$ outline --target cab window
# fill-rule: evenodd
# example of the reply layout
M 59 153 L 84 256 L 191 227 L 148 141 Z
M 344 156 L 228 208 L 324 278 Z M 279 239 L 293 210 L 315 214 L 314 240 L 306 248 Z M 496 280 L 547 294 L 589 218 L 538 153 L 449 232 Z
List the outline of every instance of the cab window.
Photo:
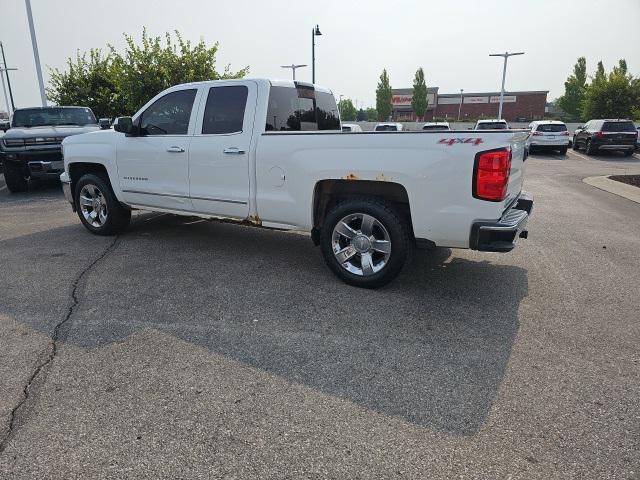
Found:
M 141 134 L 150 136 L 159 135 L 186 135 L 188 131 L 188 127 L 192 109 L 196 93 L 196 89 L 188 89 L 171 92 L 165 95 L 157 100 L 143 112 L 139 121 L 140 129 Z
M 225 134 L 241 132 L 243 129 L 243 123 L 248 92 L 247 86 L 222 86 L 210 88 L 205 108 L 202 129 L 202 134 Z

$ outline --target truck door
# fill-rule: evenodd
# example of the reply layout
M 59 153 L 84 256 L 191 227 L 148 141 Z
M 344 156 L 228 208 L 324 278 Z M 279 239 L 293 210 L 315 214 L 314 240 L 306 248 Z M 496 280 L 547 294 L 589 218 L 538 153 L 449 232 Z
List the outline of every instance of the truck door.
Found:
M 117 145 L 117 161 L 119 181 L 124 199 L 128 204 L 182 210 L 191 210 L 191 201 L 189 197 L 188 154 L 190 139 L 189 133 L 195 123 L 191 115 L 197 92 L 197 88 L 188 88 L 170 92 L 159 98 L 149 106 L 134 120 L 140 127 L 139 136 L 122 136 Z
M 189 170 L 190 194 L 195 211 L 224 217 L 245 218 L 249 215 L 249 160 L 257 92 L 257 86 L 254 82 L 240 81 L 236 84 L 227 81 L 222 85 L 208 87 L 203 94 L 198 121 L 189 148 Z

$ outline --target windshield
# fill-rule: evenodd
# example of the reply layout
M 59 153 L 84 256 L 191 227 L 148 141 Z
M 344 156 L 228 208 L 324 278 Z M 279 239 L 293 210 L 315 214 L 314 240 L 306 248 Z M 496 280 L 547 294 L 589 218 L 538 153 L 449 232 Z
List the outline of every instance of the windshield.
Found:
M 629 121 L 630 122 L 604 122 L 602 129 L 603 132 L 635 132 L 636 129 L 633 123 Z
M 566 125 L 562 124 L 541 124 L 537 127 L 536 131 L 545 132 L 562 132 L 567 131 Z
M 375 127 L 375 131 L 397 131 L 397 126 L 393 125 L 379 125 Z
M 484 122 L 482 123 L 478 123 L 476 127 L 476 130 L 483 130 L 487 129 L 488 131 L 489 129 L 496 130 L 506 129 L 508 128 L 506 123 L 504 122 Z
M 66 108 L 53 107 L 49 108 L 23 109 L 15 110 L 11 127 L 21 127 L 56 126 L 68 125 L 71 126 L 81 126 L 91 124 L 97 124 L 96 119 L 91 109 L 85 107 L 71 108 Z

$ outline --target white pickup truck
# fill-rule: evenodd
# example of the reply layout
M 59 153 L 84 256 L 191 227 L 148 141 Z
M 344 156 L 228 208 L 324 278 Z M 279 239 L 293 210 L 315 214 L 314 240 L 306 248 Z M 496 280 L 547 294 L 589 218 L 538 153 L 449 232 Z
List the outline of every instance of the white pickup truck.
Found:
M 330 90 L 300 82 L 243 79 L 182 84 L 168 89 L 155 96 L 132 117 L 119 117 L 112 130 L 72 136 L 63 141 L 64 169 L 61 179 L 65 195 L 85 227 L 94 234 L 112 235 L 126 230 L 133 209 L 228 220 L 270 228 L 307 231 L 320 248 L 330 269 L 346 283 L 363 287 L 379 287 L 398 275 L 412 246 L 430 249 L 437 246 L 504 252 L 512 249 L 518 237 L 527 237 L 526 225 L 534 200 L 522 191 L 527 132 L 512 130 L 488 131 L 342 132 L 335 100 Z

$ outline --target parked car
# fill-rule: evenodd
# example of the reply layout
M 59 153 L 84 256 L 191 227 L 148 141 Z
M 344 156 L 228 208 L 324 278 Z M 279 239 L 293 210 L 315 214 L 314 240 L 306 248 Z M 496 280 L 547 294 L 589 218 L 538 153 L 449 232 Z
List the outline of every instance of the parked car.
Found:
M 544 149 L 551 150 L 557 150 L 562 154 L 566 154 L 570 142 L 569 137 L 569 133 L 567 129 L 566 124 L 560 121 L 535 121 L 529 124 L 530 135 L 527 140 L 527 146 L 532 154 L 535 151 Z
M 486 119 L 482 120 L 478 120 L 474 126 L 474 130 L 504 130 L 509 129 L 508 123 L 502 119 Z
M 625 157 L 633 154 L 638 138 L 638 131 L 632 121 L 620 119 L 597 119 L 591 120 L 581 127 L 576 130 L 573 137 L 573 143 L 572 148 L 575 150 L 583 149 L 587 155 L 595 154 L 598 150 L 620 151 L 624 152 Z
M 448 122 L 427 122 L 423 125 L 422 130 L 450 130 L 450 126 Z
M 375 125 L 374 131 L 378 132 L 385 131 L 402 131 L 404 126 L 400 123 L 392 122 L 385 122 L 383 123 L 379 123 Z
M 635 148 L 638 149 L 640 148 L 640 126 L 636 127 L 638 132 L 638 136 L 636 138 L 636 143 Z
M 27 190 L 29 179 L 48 178 L 58 180 L 63 168 L 61 145 L 63 139 L 69 136 L 95 131 L 100 129 L 91 108 L 81 107 L 61 106 L 63 107 L 42 107 L 18 109 L 13 113 L 10 129 L 6 131 L 0 142 L 0 159 L 3 164 L 5 181 L 9 192 L 21 192 Z
M 345 132 L 361 132 L 363 131 L 361 127 L 360 126 L 356 124 L 346 123 L 342 123 L 342 131 Z
M 378 287 L 392 280 L 400 271 L 411 247 L 432 248 L 436 246 L 505 252 L 514 248 L 517 237 L 527 237 L 526 225 L 534 200 L 522 190 L 526 134 L 520 131 L 448 133 L 436 135 L 406 135 L 398 132 L 381 135 L 343 135 L 334 96 L 328 89 L 301 82 L 248 79 L 210 81 L 177 85 L 156 95 L 133 116 L 116 118 L 114 129 L 66 138 L 63 143 L 64 156 L 63 191 L 83 225 L 93 234 L 112 235 L 123 231 L 129 223 L 133 208 L 223 220 L 271 228 L 309 231 L 330 269 L 345 282 L 362 287 Z
M 5 132 L 10 128 L 10 120 L 8 119 L 0 119 L 0 131 Z

